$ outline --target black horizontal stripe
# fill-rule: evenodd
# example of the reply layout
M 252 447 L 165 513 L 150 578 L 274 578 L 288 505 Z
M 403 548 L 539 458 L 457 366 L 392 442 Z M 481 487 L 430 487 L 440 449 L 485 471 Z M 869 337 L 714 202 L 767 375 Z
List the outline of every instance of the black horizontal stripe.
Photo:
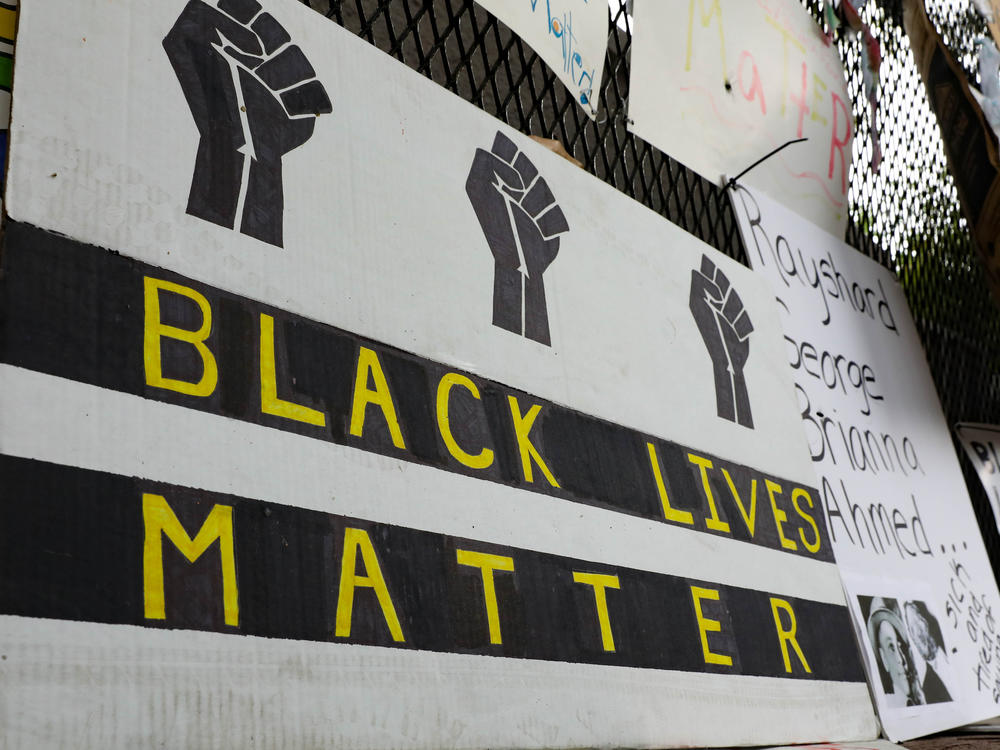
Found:
M 373 645 L 444 652 L 701 672 L 857 682 L 864 681 L 846 607 L 559 556 L 145 480 L 0 455 L 0 614 L 210 631 L 277 638 Z M 223 611 L 223 546 L 216 540 L 189 564 L 169 536 L 161 533 L 165 619 L 149 619 L 144 604 L 144 495 L 161 497 L 192 540 L 217 506 L 230 507 L 239 622 L 227 626 Z M 394 640 L 373 587 L 355 588 L 349 637 L 335 635 L 346 529 L 362 529 L 370 540 L 404 639 Z M 491 643 L 481 570 L 458 562 L 459 549 L 510 558 L 513 570 L 494 573 L 500 643 Z M 574 571 L 618 576 L 619 589 L 604 589 L 615 651 L 606 650 L 602 638 L 593 586 L 574 581 Z M 706 663 L 691 587 L 709 590 L 700 605 L 703 617 L 718 624 L 707 628 L 708 650 L 732 660 L 732 665 Z M 811 671 L 807 673 L 793 646 L 786 644 L 787 668 L 778 632 L 793 629 L 789 613 L 794 613 L 794 639 Z M 372 576 L 375 570 L 358 555 L 354 573 Z M 772 597 L 788 605 L 776 626 Z
M 5 234 L 0 285 L 0 362 L 119 391 L 316 438 L 502 484 L 830 562 L 834 559 L 817 490 L 699 450 L 664 440 L 570 409 L 498 383 L 247 299 L 110 252 L 16 222 L 9 222 Z M 188 395 L 148 384 L 144 360 L 144 277 L 178 283 L 202 296 L 212 311 L 212 328 L 205 344 L 217 361 L 219 381 L 209 396 Z M 405 448 L 396 445 L 382 410 L 369 404 L 362 435 L 352 435 L 349 428 L 359 352 L 364 346 L 375 352 L 385 374 Z M 322 426 L 261 412 L 261 314 L 273 317 L 277 397 L 323 413 Z M 495 454 L 490 466 L 476 470 L 455 459 L 443 438 L 436 407 L 439 382 L 449 372 L 458 372 L 474 384 L 481 398 L 477 399 L 465 387 L 453 386 L 449 400 L 451 430 L 458 445 L 472 455 L 485 448 Z M 196 383 L 203 373 L 203 359 L 192 344 L 163 336 L 161 341 L 163 376 Z M 192 298 L 162 290 L 158 295 L 162 322 L 193 332 L 201 326 L 202 313 Z M 539 409 L 528 438 L 558 486 L 552 484 L 532 457 L 528 480 L 510 398 L 515 397 L 522 418 L 537 404 Z M 663 505 L 648 447 L 654 447 L 671 514 Z M 664 382 L 664 392 L 678 386 Z

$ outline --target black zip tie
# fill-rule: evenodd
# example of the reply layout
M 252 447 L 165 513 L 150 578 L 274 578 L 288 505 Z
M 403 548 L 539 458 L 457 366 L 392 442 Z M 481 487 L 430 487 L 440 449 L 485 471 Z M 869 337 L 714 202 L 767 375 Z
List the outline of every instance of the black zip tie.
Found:
M 758 165 L 775 155 L 788 146 L 797 143 L 808 141 L 807 137 L 790 140 L 779 146 L 761 158 L 756 161 L 736 176 L 728 180 L 725 186 L 728 189 L 735 188 L 738 180 Z

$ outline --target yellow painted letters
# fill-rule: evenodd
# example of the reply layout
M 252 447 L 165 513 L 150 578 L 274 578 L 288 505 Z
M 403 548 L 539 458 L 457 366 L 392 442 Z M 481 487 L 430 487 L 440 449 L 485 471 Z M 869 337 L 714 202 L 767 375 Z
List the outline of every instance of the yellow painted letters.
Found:
M 703 489 L 709 506 L 710 516 L 705 522 L 707 528 L 714 530 L 730 533 L 730 527 L 728 523 L 721 520 L 718 515 L 714 497 L 708 477 L 708 470 L 713 467 L 711 460 L 698 456 L 694 454 L 688 453 L 688 460 L 699 468 Z
M 322 427 L 326 424 L 325 414 L 309 407 L 281 399 L 277 395 L 276 372 L 274 344 L 274 320 L 272 316 L 261 313 L 260 318 L 260 373 L 261 395 L 261 412 Z
M 367 405 L 376 404 L 382 411 L 390 432 L 393 443 L 397 448 L 405 449 L 405 445 L 388 385 L 377 354 L 369 348 L 362 346 L 359 351 L 350 425 L 350 434 L 359 437 L 363 434 Z M 374 381 L 375 387 L 373 391 L 368 386 L 370 376 Z
M 456 373 L 450 372 L 443 376 L 438 385 L 436 407 L 438 426 L 446 447 L 452 456 L 462 464 L 472 469 L 483 469 L 488 467 L 493 463 L 494 457 L 493 451 L 484 447 L 478 455 L 472 455 L 466 452 L 458 445 L 451 431 L 449 413 L 449 396 L 451 388 L 456 385 L 463 387 L 471 393 L 475 399 L 480 400 L 480 395 L 474 382 L 466 376 Z
M 495 588 L 494 575 L 495 570 L 514 572 L 514 563 L 511 557 L 501 556 L 466 550 L 456 550 L 458 564 L 480 568 L 483 584 L 484 598 L 491 644 L 501 644 L 502 640 L 499 619 L 498 605 Z
M 820 108 L 825 100 L 825 93 L 828 88 L 821 77 L 815 73 L 813 76 L 813 98 L 811 119 L 820 122 L 824 125 L 828 125 L 828 120 L 819 113 Z
M 719 590 L 691 586 L 691 590 L 696 619 L 698 624 L 705 663 L 729 666 L 733 665 L 731 656 L 711 652 L 708 642 L 708 632 L 721 632 L 721 623 L 704 615 L 701 608 L 701 600 L 706 599 L 714 601 L 719 601 Z
M 238 595 L 234 551 L 232 507 L 223 505 L 214 506 L 193 540 L 189 536 L 164 498 L 158 495 L 143 493 L 144 541 L 143 558 L 144 616 L 148 619 L 165 619 L 164 577 L 162 551 L 162 535 L 166 536 L 189 562 L 195 562 L 217 539 L 219 542 L 223 589 L 224 620 L 226 624 L 235 627 L 239 624 Z
M 512 416 L 514 429 L 519 449 L 525 481 L 533 483 L 532 462 L 536 463 L 551 486 L 559 488 L 559 485 L 530 439 L 530 431 L 537 416 L 541 409 L 541 405 L 536 404 L 532 406 L 526 414 L 522 416 L 516 397 L 508 395 L 508 399 Z
M 601 633 L 603 649 L 607 652 L 615 652 L 615 647 L 610 622 L 606 598 L 606 588 L 620 589 L 619 576 L 573 571 L 573 578 L 574 582 L 585 584 L 593 587 L 598 618 Z
M 651 466 L 658 493 L 661 501 L 665 520 L 689 525 L 693 525 L 693 515 L 691 512 L 673 509 L 669 501 L 663 479 L 655 446 L 651 442 L 647 442 L 647 448 Z
M 345 531 L 341 570 L 335 626 L 335 637 L 350 638 L 355 590 L 358 587 L 373 588 L 393 640 L 399 642 L 404 642 L 404 635 L 368 533 L 362 529 L 347 527 Z M 357 553 L 360 548 L 364 567 L 364 576 L 357 573 Z
M 755 531 L 755 524 L 757 497 L 756 498 L 757 482 L 756 478 L 751 478 L 750 505 L 750 509 L 748 513 L 729 473 L 726 469 L 722 469 L 723 474 L 727 482 L 731 493 L 745 523 L 751 538 L 753 538 Z
M 783 658 L 785 671 L 792 674 L 792 669 L 787 645 L 790 643 L 806 672 L 811 674 L 811 669 L 795 637 L 797 626 L 795 615 L 791 606 L 787 601 L 771 596 L 770 601 L 779 642 Z M 784 627 L 781 621 L 780 611 L 786 612 L 789 619 L 789 627 Z
M 211 333 L 212 323 L 212 311 L 207 299 L 195 290 L 175 283 L 146 276 L 144 280 L 144 337 L 143 346 L 146 383 L 151 386 L 171 390 L 188 395 L 206 397 L 213 393 L 218 381 L 217 363 L 213 354 L 204 343 Z M 164 377 L 162 373 L 161 340 L 164 336 L 192 345 L 200 356 L 203 364 L 202 376 L 196 383 Z M 182 329 L 162 323 L 160 312 L 160 290 L 189 298 L 199 307 L 202 317 L 202 325 L 194 331 Z
M 804 498 L 808 504 L 809 508 L 813 508 L 814 504 L 813 500 L 806 489 L 796 487 L 792 493 L 792 502 L 796 513 L 806 521 L 812 529 L 814 538 L 812 542 L 807 541 L 803 529 L 799 528 L 799 535 L 802 542 L 806 549 L 811 553 L 815 554 L 820 550 L 821 544 L 821 537 L 816 523 L 813 517 L 802 509 L 799 503 L 799 498 Z
M 775 523 L 780 541 L 783 548 L 793 550 L 797 550 L 797 545 L 794 541 L 787 538 L 783 531 L 783 525 L 787 520 L 787 516 L 785 512 L 778 508 L 776 496 L 782 494 L 782 489 L 780 485 L 770 480 L 764 480 L 768 493 Z

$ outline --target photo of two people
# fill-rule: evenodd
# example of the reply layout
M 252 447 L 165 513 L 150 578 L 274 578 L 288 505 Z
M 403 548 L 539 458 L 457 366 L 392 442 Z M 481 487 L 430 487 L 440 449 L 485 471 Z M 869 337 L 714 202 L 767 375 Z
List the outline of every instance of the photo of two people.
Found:
M 892 598 L 858 596 L 863 621 L 867 622 L 867 636 L 878 667 L 883 693 L 889 707 L 894 708 L 949 702 L 953 699 L 945 683 L 949 670 L 947 652 L 939 622 L 924 601 L 914 600 L 900 601 Z

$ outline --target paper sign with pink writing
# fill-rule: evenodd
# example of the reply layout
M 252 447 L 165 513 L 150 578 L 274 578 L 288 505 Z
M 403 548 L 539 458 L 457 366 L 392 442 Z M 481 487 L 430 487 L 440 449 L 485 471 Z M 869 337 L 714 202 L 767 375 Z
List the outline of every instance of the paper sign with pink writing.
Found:
M 681 3 L 635 2 L 629 107 L 630 130 L 714 182 L 734 176 L 787 141 L 809 139 L 792 145 L 748 172 L 740 182 L 761 189 L 813 223 L 838 236 L 843 236 L 847 218 L 847 195 L 853 134 L 852 116 L 843 67 L 835 48 L 826 45 L 824 34 L 798 0 L 691 0 Z

